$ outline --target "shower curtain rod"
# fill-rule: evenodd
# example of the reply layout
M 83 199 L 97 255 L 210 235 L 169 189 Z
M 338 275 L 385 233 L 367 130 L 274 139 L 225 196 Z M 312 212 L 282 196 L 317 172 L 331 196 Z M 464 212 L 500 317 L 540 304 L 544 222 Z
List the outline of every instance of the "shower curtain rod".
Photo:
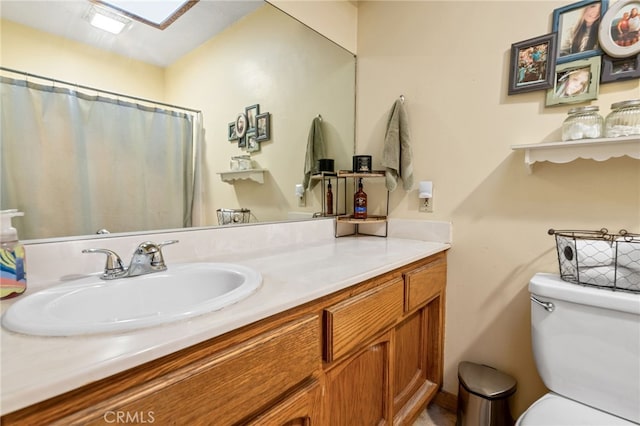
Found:
M 162 106 L 179 109 L 196 113 L 201 113 L 201 110 L 192 109 L 146 99 L 104 90 L 88 86 L 81 85 L 38 75 L 29 73 L 0 66 L 0 70 L 23 75 L 27 77 L 31 77 L 50 81 L 50 82 L 63 84 L 74 87 L 93 91 L 118 97 L 124 97 L 132 100 L 145 102 Z

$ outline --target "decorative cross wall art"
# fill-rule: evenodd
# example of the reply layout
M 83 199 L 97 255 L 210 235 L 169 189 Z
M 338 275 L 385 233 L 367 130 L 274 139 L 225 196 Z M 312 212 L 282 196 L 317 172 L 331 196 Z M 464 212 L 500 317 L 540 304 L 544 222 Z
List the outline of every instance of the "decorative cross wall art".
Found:
M 255 152 L 260 150 L 260 143 L 266 141 L 270 140 L 270 113 L 266 112 L 261 114 L 259 104 L 246 107 L 243 113 L 238 114 L 236 120 L 228 124 L 228 140 L 232 142 L 237 141 L 239 148 L 248 152 Z

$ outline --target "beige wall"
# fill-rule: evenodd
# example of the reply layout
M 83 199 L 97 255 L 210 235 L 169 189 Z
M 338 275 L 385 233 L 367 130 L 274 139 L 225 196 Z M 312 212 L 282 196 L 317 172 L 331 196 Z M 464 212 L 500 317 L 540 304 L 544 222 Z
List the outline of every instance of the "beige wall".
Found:
M 164 101 L 164 69 L 118 55 L 109 53 L 65 38 L 40 32 L 10 21 L 0 20 L 0 66 L 65 81 L 138 97 L 160 101 Z
M 343 47 L 353 53 L 357 53 L 357 1 L 341 0 L 268 0 L 268 2 L 274 5 L 322 34 Z
M 391 217 L 445 220 L 453 222 L 453 247 L 450 252 L 446 310 L 445 390 L 457 394 L 457 364 L 465 360 L 492 365 L 516 377 L 519 387 L 514 400 L 514 415 L 518 415 L 545 391 L 534 366 L 530 341 L 530 311 L 527 287 L 528 279 L 538 271 L 557 272 L 553 238 L 545 234 L 548 228 L 600 229 L 603 225 L 614 231 L 623 228 L 640 232 L 640 162 L 625 157 L 604 162 L 581 160 L 562 165 L 537 163 L 532 174 L 527 174 L 521 152 L 513 152 L 510 145 L 560 140 L 559 129 L 570 106 L 544 107 L 545 91 L 507 96 L 510 45 L 514 43 L 550 32 L 552 10 L 567 2 L 511 1 L 376 1 L 359 3 L 358 28 L 357 154 L 371 153 L 379 166 L 385 127 L 391 105 L 400 94 L 405 96 L 411 127 L 414 156 L 415 180 L 432 180 L 434 184 L 434 213 L 418 213 L 417 190 L 406 193 L 399 189 L 391 194 Z M 639 80 L 602 85 L 598 100 L 590 102 L 606 114 L 612 102 L 640 97 Z

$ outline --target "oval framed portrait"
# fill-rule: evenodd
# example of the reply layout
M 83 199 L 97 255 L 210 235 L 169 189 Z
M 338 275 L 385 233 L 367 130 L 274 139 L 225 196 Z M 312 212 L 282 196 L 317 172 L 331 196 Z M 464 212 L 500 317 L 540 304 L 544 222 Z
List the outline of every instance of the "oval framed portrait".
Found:
M 618 0 L 607 11 L 601 22 L 599 30 L 599 43 L 602 49 L 610 56 L 614 58 L 624 58 L 633 56 L 640 53 L 640 0 Z
M 246 114 L 243 113 L 239 114 L 236 120 L 236 124 L 235 129 L 237 137 L 240 138 L 244 137 L 246 133 L 247 129 L 247 119 Z

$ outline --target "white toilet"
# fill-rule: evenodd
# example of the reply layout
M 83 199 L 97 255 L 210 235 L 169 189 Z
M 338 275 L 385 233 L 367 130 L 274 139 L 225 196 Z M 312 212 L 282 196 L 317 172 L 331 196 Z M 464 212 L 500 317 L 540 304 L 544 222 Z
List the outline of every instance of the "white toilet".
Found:
M 516 425 L 525 426 L 588 426 L 640 425 L 640 294 L 588 287 L 563 281 L 558 275 L 539 273 L 532 278 L 529 284 L 531 304 L 532 343 L 537 369 L 545 385 L 550 391 L 531 405 L 517 420 Z

